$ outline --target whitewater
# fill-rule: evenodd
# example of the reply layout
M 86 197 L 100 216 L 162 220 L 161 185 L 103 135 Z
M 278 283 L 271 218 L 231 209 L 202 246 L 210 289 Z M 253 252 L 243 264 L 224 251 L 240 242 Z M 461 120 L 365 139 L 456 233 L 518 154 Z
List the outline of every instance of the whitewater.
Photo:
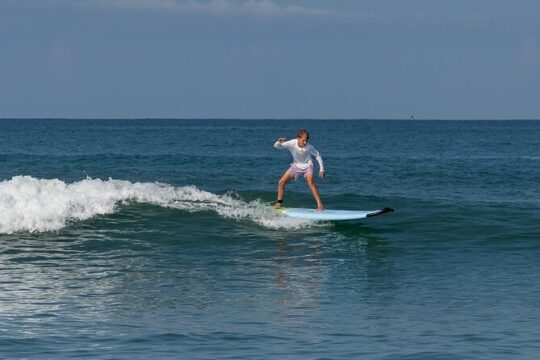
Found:
M 313 222 L 287 218 L 275 213 L 260 199 L 249 202 L 244 201 L 237 194 L 229 193 L 219 195 L 190 186 L 175 187 L 167 184 L 156 182 L 133 182 L 115 179 L 102 180 L 88 177 L 78 182 L 68 183 L 58 179 L 40 179 L 29 176 L 16 176 L 11 179 L 0 182 L 0 233 L 9 234 L 22 231 L 31 232 L 42 232 L 59 230 L 73 222 L 86 220 L 99 215 L 106 215 L 120 211 L 122 205 L 128 205 L 133 202 L 150 204 L 158 206 L 192 212 L 203 211 L 212 211 L 225 218 L 251 221 L 264 227 L 276 229 L 285 228 L 290 229 L 314 226 Z

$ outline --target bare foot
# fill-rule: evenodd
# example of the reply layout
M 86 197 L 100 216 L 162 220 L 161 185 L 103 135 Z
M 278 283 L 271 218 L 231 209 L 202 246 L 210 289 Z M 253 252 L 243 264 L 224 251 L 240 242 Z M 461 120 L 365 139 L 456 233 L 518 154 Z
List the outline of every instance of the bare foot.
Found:
M 275 208 L 273 209 L 277 209 L 281 208 L 281 204 L 278 202 L 276 202 L 273 207 Z
M 316 210 L 317 212 L 321 212 L 325 210 L 325 209 L 324 205 L 320 204 L 319 204 Z

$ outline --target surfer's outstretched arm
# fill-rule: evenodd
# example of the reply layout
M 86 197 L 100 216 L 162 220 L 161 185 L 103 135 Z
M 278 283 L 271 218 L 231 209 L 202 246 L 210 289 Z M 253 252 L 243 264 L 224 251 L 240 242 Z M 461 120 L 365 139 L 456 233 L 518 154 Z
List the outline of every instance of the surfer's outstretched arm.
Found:
M 285 142 L 286 138 L 280 138 L 275 142 L 274 147 L 274 148 L 281 149 L 285 148 L 289 149 L 293 147 L 295 141 L 294 139 L 292 140 L 286 141 Z

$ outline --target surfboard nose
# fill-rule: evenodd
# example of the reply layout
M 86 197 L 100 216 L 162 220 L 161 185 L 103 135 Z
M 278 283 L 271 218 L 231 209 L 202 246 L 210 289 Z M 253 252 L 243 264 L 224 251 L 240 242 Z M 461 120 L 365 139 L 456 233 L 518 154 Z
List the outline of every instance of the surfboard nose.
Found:
M 368 214 L 367 217 L 369 217 L 383 214 L 388 212 L 392 212 L 395 210 L 389 207 L 386 207 L 378 211 Z

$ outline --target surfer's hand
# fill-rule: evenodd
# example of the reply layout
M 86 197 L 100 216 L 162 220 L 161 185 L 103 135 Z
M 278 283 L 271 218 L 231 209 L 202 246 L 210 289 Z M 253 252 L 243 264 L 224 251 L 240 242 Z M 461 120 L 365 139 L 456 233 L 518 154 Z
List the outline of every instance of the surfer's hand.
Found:
M 320 171 L 319 173 L 319 177 L 322 178 L 326 177 L 325 176 L 325 172 L 324 171 Z
M 280 144 L 284 142 L 286 139 L 287 138 L 282 137 L 278 139 L 278 141 Z

